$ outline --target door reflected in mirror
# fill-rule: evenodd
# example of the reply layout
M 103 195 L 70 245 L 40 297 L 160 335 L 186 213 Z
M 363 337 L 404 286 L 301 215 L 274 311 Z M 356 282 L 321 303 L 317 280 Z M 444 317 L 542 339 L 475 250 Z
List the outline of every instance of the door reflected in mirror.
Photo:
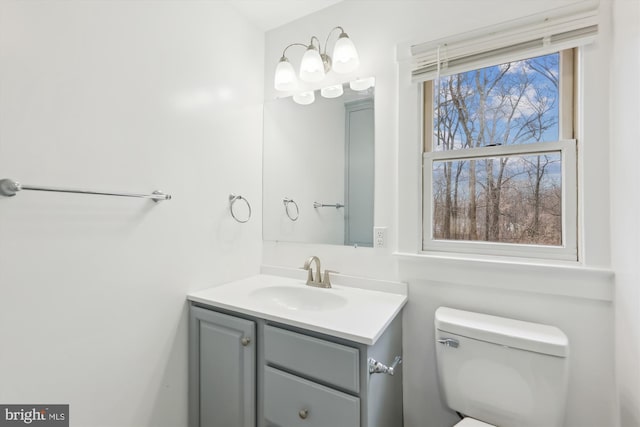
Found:
M 372 247 L 374 204 L 374 87 L 359 91 L 351 90 L 346 83 L 342 97 L 325 98 L 316 93 L 315 102 L 309 105 L 298 105 L 290 98 L 282 98 L 264 103 L 263 198 L 263 238 L 267 241 L 278 241 L 331 244 Z

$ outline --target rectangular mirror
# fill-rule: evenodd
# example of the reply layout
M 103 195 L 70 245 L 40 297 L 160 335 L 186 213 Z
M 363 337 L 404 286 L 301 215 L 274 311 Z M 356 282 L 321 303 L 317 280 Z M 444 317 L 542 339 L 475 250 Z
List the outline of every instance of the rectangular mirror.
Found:
M 343 95 L 335 98 L 323 98 L 317 90 L 315 101 L 308 105 L 299 105 L 290 98 L 282 98 L 264 103 L 263 198 L 263 240 L 362 246 L 372 247 L 374 198 L 374 87 L 359 91 L 351 90 L 346 83 Z

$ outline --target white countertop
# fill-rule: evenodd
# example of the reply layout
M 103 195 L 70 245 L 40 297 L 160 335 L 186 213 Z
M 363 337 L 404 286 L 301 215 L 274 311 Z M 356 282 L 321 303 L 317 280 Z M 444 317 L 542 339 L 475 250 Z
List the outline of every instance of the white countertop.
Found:
M 328 289 L 306 286 L 305 280 L 268 274 L 261 274 L 254 276 L 188 294 L 188 300 L 205 305 L 224 309 L 313 331 L 369 345 L 373 345 L 407 302 L 406 285 L 400 283 L 354 278 L 354 284 L 346 285 L 349 280 L 348 276 L 336 277 L 335 281 L 343 284 L 337 284 Z M 366 289 L 368 280 L 372 282 L 370 287 L 377 290 Z M 290 296 L 295 303 L 290 303 Z M 387 288 L 388 292 L 380 290 Z

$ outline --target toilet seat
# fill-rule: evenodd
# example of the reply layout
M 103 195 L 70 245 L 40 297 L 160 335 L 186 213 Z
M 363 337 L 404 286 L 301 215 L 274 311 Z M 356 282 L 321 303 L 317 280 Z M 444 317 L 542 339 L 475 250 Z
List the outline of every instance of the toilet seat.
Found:
M 496 427 L 495 425 L 489 424 L 472 418 L 466 417 L 456 424 L 455 423 L 454 427 Z

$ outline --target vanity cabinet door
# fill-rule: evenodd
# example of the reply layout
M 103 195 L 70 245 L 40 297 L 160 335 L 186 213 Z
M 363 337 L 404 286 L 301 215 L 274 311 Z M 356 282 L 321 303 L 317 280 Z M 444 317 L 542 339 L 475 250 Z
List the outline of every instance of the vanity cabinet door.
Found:
M 190 353 L 189 368 L 190 372 L 189 421 L 190 427 L 255 427 L 256 388 L 255 383 L 256 371 L 255 322 L 192 306 L 190 313 Z
M 275 427 L 360 427 L 360 399 L 268 366 L 264 370 L 264 415 L 268 425 Z

